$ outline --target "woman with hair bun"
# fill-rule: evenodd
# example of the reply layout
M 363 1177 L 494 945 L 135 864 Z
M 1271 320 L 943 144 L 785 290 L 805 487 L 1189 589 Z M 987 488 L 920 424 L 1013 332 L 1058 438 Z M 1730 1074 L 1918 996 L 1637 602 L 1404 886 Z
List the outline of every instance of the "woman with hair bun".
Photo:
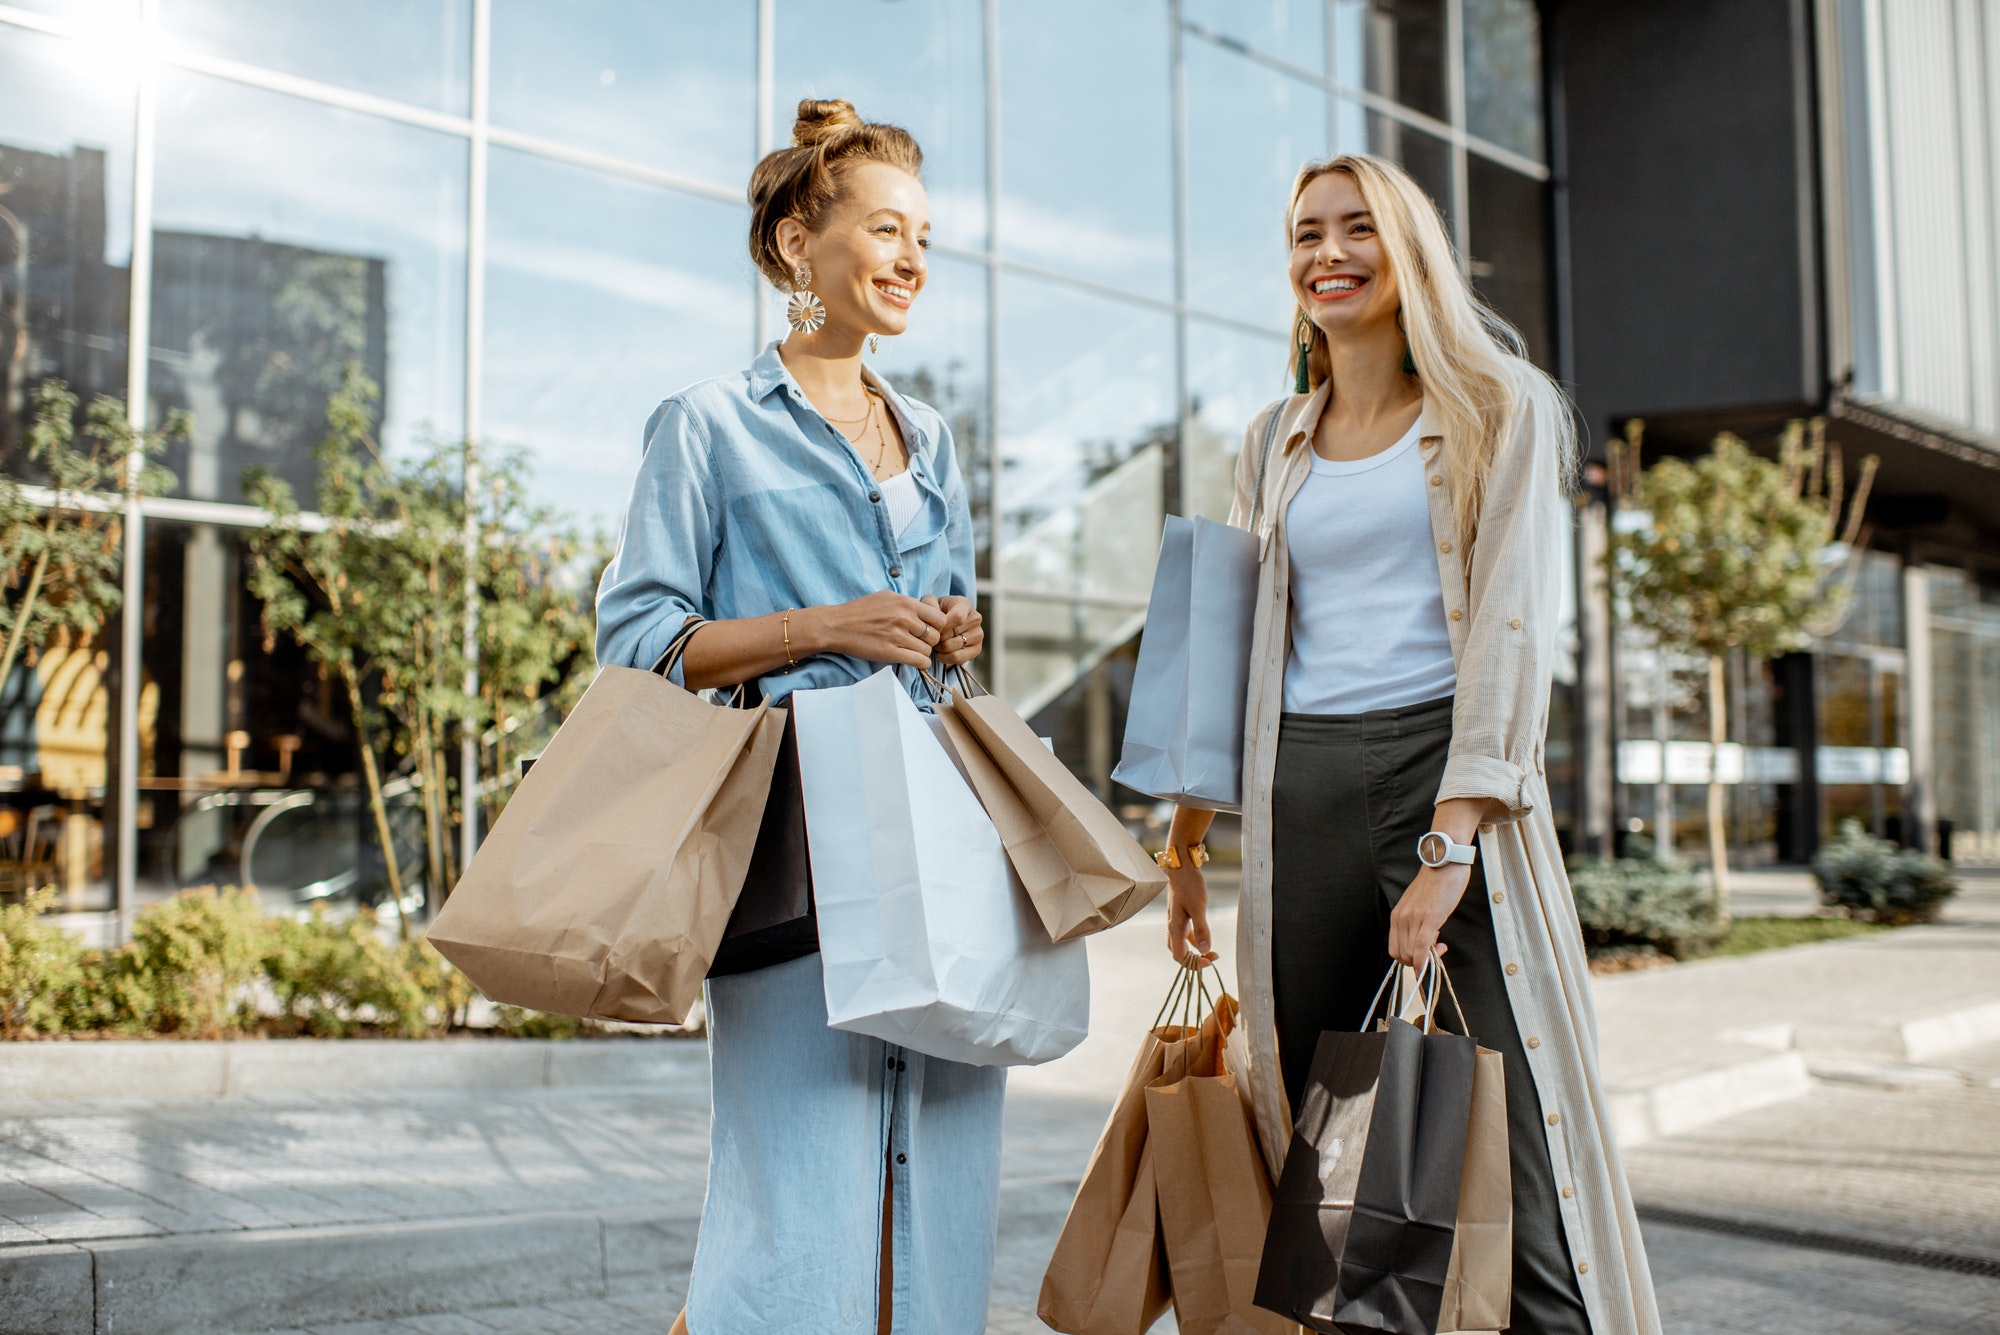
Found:
M 1646 1256 L 1598 1075 L 1589 973 L 1553 823 L 1543 759 L 1564 576 L 1575 430 L 1561 389 L 1525 357 L 1519 336 L 1477 298 L 1453 252 L 1435 204 L 1400 167 L 1375 157 L 1345 156 L 1306 167 L 1295 180 L 1286 223 L 1297 318 L 1288 378 L 1295 388 L 1250 423 L 1238 463 L 1232 524 L 1257 527 L 1262 554 L 1244 740 L 1243 867 L 1237 958 L 1259 1136 L 1274 1175 L 1281 1164 L 1322 1031 L 1359 1029 L 1390 958 L 1415 967 L 1440 954 L 1472 1035 L 1503 1055 L 1513 1194 L 1513 1335 L 1658 1335 L 1660 1324 Z M 1169 951 L 1212 958 L 1201 847 L 1212 813 L 1181 808 L 1169 832 Z
M 749 251 L 760 272 L 789 297 L 790 333 L 743 370 L 675 393 L 653 412 L 619 547 L 598 591 L 598 661 L 665 671 L 688 690 L 742 685 L 774 702 L 798 689 L 847 685 L 894 664 L 915 698 L 923 699 L 919 670 L 970 663 L 983 649 L 967 492 L 948 426 L 934 408 L 901 395 L 863 364 L 874 336 L 902 334 L 926 280 L 929 219 L 918 145 L 902 128 L 863 121 L 845 100 L 801 102 L 790 146 L 767 155 L 752 172 Z M 891 1330 L 947 1335 L 984 1330 L 996 1232 L 1004 1072 L 947 1061 L 828 1027 L 815 923 L 809 917 L 726 942 L 710 972 L 707 994 L 712 1105 L 710 1174 L 686 1308 L 673 1329 L 711 1335 L 782 1330 L 844 1335 Z

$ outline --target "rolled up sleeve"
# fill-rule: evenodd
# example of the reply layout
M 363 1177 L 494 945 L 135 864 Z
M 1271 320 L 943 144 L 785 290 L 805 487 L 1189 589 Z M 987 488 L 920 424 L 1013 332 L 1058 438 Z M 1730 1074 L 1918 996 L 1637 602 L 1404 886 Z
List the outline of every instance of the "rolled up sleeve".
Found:
M 719 527 L 709 450 L 698 420 L 683 403 L 669 399 L 648 419 L 644 457 L 633 487 L 617 550 L 599 585 L 596 603 L 598 623 L 596 650 L 600 666 L 654 667 L 690 616 L 704 616 Z M 685 684 L 678 663 L 669 676 L 678 684 Z
M 1556 424 L 1546 419 L 1553 406 L 1529 395 L 1490 470 L 1471 559 L 1467 633 L 1459 662 L 1451 747 L 1436 801 L 1485 797 L 1503 806 L 1497 821 L 1519 820 L 1533 809 L 1558 638 L 1566 553 L 1562 530 L 1570 521 L 1560 474 Z

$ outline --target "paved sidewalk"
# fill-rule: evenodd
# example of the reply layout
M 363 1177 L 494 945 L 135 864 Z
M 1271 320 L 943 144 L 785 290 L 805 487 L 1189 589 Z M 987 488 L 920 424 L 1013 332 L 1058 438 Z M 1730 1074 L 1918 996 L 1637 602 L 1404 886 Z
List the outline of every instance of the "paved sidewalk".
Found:
M 314 1332 L 661 1331 L 677 1310 L 699 1211 L 705 1164 L 706 1103 L 699 1048 L 689 1045 L 682 1075 L 645 1087 L 244 1095 L 222 1099 L 13 1103 L 0 1115 L 0 1335 L 228 1333 L 271 1329 Z M 1985 1256 L 1977 1215 L 1997 1209 L 1990 1136 L 1998 1090 L 1960 1080 L 1899 1134 L 1928 1137 L 1933 1155 L 1900 1156 L 1894 1142 L 1841 1141 L 1842 1127 L 1883 1124 L 1882 1083 L 1952 1066 L 1954 1049 L 1910 1052 L 1910 1035 L 1934 1043 L 1977 1030 L 1982 1008 L 2000 1001 L 2000 918 L 1972 903 L 1949 925 L 1597 980 L 1606 1079 L 1623 1097 L 1647 1100 L 1657 1144 L 1634 1153 L 1634 1177 L 1662 1203 L 1749 1218 L 1774 1181 L 1809 1182 L 1868 1153 L 1885 1156 L 1882 1174 L 1818 1199 L 1797 1190 L 1776 1213 L 1824 1212 L 1818 1228 L 1887 1231 L 1915 1246 L 1928 1236 Z M 1063 1061 L 1012 1075 L 992 1327 L 1000 1335 L 1042 1329 L 1032 1310 L 1049 1248 L 1130 1056 L 1173 974 L 1163 949 L 1165 912 L 1156 906 L 1119 931 L 1093 939 L 1093 1035 Z M 1804 1325 L 1711 1322 L 1698 1268 L 1722 1247 L 1744 1292 L 1770 1290 L 1793 1248 L 1662 1231 L 1663 1291 L 1688 1314 L 1682 1331 L 1807 1329 Z M 1973 1277 L 1911 1272 L 1912 1313 L 1962 1311 L 2000 1285 Z M 1751 1063 L 1790 1062 L 1808 1099 L 1752 1111 L 1778 1087 L 1737 1078 Z M 1923 1233 L 1924 1200 L 1947 1184 L 1968 1194 L 1963 1218 Z M 1808 1067 L 1847 1060 L 1840 1087 L 1814 1083 Z M 1843 1325 L 1829 1318 L 1814 1331 L 1893 1332 L 1895 1325 Z M 1213 922 L 1220 942 L 1233 940 L 1227 900 Z M 1962 1044 L 1977 1076 L 1988 1059 Z

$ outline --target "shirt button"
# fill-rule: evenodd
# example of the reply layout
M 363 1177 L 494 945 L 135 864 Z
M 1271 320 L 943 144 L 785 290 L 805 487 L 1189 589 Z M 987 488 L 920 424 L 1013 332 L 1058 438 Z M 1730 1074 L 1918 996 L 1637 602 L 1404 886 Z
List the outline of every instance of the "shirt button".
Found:
M 1556 1126 L 1560 1124 L 1560 1117 L 1559 1113 L 1550 1113 L 1547 1117 L 1548 1126 Z
M 890 566 L 889 574 L 891 578 L 901 578 L 903 570 L 900 564 Z
M 1589 1263 L 1585 1261 L 1578 1262 L 1578 1273 L 1587 1275 L 1589 1272 Z
M 1566 1185 L 1561 1190 L 1562 1197 L 1566 1199 L 1574 1198 L 1574 1188 Z
M 1504 903 L 1504 893 L 1497 891 L 1492 894 L 1491 899 L 1493 903 L 1497 904 Z
M 1439 475 L 1431 475 L 1429 479 L 1430 485 L 1434 487 L 1443 485 L 1443 478 Z
M 1505 972 L 1510 976 L 1518 975 L 1519 967 L 1518 963 L 1510 963 L 1505 966 Z
M 870 503 L 879 503 L 882 499 L 879 491 L 871 491 L 868 496 Z
M 1512 618 L 1509 623 L 1510 629 L 1518 630 L 1522 628 L 1522 620 L 1519 618 Z
M 896 1161 L 899 1165 L 907 1163 L 907 1154 L 899 1152 L 896 1157 Z
M 1539 1049 L 1540 1041 L 1539 1036 L 1531 1036 L 1527 1041 L 1527 1046 L 1532 1049 Z
M 1452 550 L 1452 542 L 1445 541 L 1438 544 L 1438 550 L 1443 553 L 1450 553 Z
M 1456 621 L 1461 620 L 1463 614 L 1461 609 L 1452 609 L 1449 615 L 1451 620 Z

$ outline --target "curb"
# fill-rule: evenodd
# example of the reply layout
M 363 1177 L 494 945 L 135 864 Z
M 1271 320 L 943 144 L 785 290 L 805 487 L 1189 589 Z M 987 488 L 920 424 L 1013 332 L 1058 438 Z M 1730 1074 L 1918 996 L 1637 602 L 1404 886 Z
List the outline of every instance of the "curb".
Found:
M 434 1039 L 127 1040 L 27 1042 L 0 1044 L 0 1103 L 106 1099 L 196 1099 L 288 1093 L 362 1093 L 438 1089 L 508 1089 L 675 1083 L 697 1076 L 705 1081 L 706 1044 L 697 1040 L 615 1039 Z
M 0 1248 L 0 1302 L 8 1335 L 216 1335 L 427 1315 L 476 1307 L 514 1306 L 655 1292 L 692 1258 L 697 1218 L 650 1210 L 600 1212 L 555 1212 L 498 1217 L 259 1230 Z

